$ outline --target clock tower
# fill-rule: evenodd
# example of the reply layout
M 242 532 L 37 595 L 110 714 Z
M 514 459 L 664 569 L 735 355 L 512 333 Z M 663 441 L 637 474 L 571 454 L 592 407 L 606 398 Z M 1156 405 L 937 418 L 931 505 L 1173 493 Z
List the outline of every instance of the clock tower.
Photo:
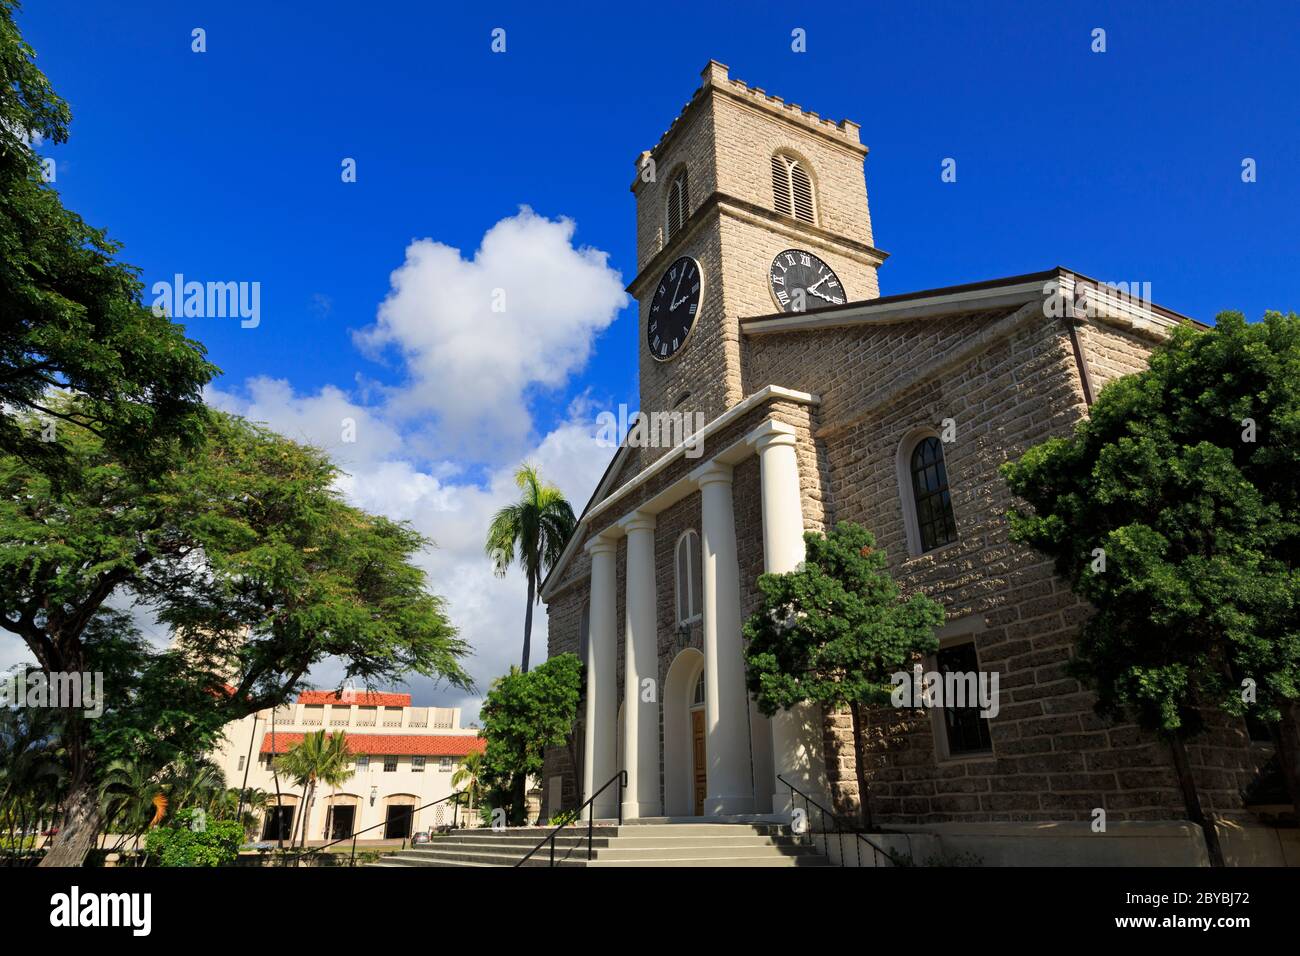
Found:
M 863 170 L 867 148 L 860 143 L 858 125 L 848 120 L 833 122 L 729 77 L 727 66 L 711 60 L 702 73 L 703 83 L 654 148 L 640 155 L 632 188 L 637 200 L 638 275 L 628 289 L 639 301 L 640 398 L 642 411 L 700 413 L 710 421 L 764 383 L 745 383 L 740 320 L 781 312 L 807 311 L 878 296 L 876 271 L 887 255 L 874 247 Z M 643 466 L 664 450 L 643 449 Z

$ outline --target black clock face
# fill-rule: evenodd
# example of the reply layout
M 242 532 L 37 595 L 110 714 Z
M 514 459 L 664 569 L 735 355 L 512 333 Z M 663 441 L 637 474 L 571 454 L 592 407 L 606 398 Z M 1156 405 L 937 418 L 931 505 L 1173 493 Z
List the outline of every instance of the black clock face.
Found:
M 660 280 L 651 303 L 647 327 L 647 343 L 650 353 L 656 360 L 665 361 L 673 357 L 685 344 L 698 313 L 702 292 L 702 274 L 698 261 L 684 255 L 671 264 Z
M 769 273 L 770 287 L 775 300 L 783 312 L 811 311 L 833 305 L 843 304 L 846 300 L 845 290 L 833 270 L 815 255 L 799 249 L 788 249 L 778 254 L 772 262 Z

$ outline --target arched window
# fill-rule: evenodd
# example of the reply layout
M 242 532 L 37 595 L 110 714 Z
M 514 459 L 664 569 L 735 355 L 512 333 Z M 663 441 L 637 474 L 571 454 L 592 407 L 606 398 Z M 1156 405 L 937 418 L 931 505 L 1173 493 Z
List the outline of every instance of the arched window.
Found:
M 941 441 L 936 436 L 927 436 L 917 442 L 911 453 L 909 469 L 919 551 L 923 553 L 956 540 L 956 531 Z
M 689 212 L 689 193 L 686 169 L 682 169 L 673 179 L 668 192 L 666 216 L 666 243 L 671 242 L 676 235 L 680 233 L 686 222 Z
M 590 606 L 589 602 L 584 602 L 581 612 L 579 627 L 578 656 L 583 664 L 588 663 L 589 640 Z
M 676 598 L 677 618 L 678 624 L 695 621 L 702 616 L 702 574 L 700 540 L 698 533 L 693 530 L 688 530 L 678 540 L 675 559 L 676 575 Z
M 778 153 L 773 155 L 771 160 L 774 206 L 777 212 L 811 224 L 816 224 L 813 186 L 807 171 L 798 159 Z
M 704 672 L 702 671 L 696 683 L 692 697 L 692 707 L 701 706 L 705 705 L 705 679 Z

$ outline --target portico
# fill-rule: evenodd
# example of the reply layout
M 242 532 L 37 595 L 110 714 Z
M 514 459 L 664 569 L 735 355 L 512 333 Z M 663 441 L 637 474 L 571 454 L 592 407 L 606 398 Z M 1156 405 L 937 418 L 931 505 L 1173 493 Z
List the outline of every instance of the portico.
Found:
M 742 629 L 742 588 L 732 479 L 737 465 L 758 456 L 765 571 L 792 571 L 803 557 L 803 516 L 795 425 L 770 417 L 737 436 L 733 421 L 777 397 L 814 405 L 815 396 L 768 387 L 705 428 L 702 463 L 685 470 L 682 446 L 669 452 L 638 475 L 637 485 L 649 474 L 675 467 L 679 477 L 648 497 L 625 485 L 588 512 L 591 530 L 582 546 L 590 558 L 586 731 L 583 740 L 583 801 L 621 770 L 628 772 L 621 813 L 625 819 L 679 814 L 691 805 L 686 789 L 694 774 L 685 762 L 700 751 L 689 743 L 691 698 L 702 664 L 705 779 L 704 816 L 720 816 L 787 811 L 790 791 L 775 780 L 778 774 L 821 800 L 826 792 L 820 742 L 821 718 L 813 707 L 783 713 L 770 720 L 760 714 L 746 692 Z M 659 602 L 672 599 L 671 590 L 659 587 L 655 564 L 657 515 L 697 494 L 702 580 L 702 649 L 682 652 L 685 668 L 671 666 L 661 688 L 657 628 Z M 618 557 L 621 539 L 626 539 L 624 586 L 624 675 L 620 721 L 617 679 L 618 639 Z M 594 817 L 607 818 L 616 815 L 617 788 L 609 788 L 595 800 Z M 727 445 L 709 455 L 709 433 L 726 435 Z M 661 753 L 661 725 L 668 754 Z

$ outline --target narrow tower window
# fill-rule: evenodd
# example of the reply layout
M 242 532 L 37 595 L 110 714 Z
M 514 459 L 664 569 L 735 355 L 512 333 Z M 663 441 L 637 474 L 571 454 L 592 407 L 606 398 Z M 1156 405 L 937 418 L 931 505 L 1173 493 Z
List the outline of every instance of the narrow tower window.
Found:
M 689 210 L 689 195 L 686 169 L 682 169 L 672 181 L 669 189 L 667 207 L 667 217 L 666 242 L 671 242 L 675 236 L 679 234 L 686 222 Z
M 771 160 L 774 206 L 777 212 L 811 224 L 816 223 L 813 186 L 807 171 L 797 159 L 780 154 L 774 154 Z

